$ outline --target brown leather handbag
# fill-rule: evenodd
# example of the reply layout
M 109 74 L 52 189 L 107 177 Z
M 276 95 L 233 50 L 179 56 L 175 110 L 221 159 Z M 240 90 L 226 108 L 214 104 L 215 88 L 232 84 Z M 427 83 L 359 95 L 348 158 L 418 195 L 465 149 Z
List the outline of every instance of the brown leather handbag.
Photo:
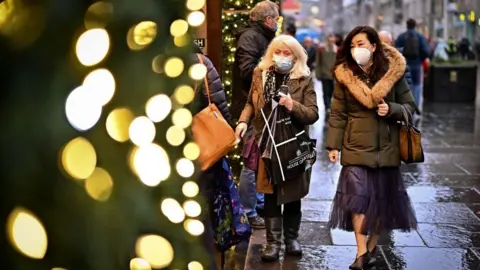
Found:
M 402 161 L 407 164 L 414 163 L 420 163 L 424 162 L 424 154 L 421 142 L 421 132 L 411 124 L 411 115 L 402 104 L 402 108 L 404 120 L 400 129 L 400 142 L 399 146 L 400 150 L 400 156 Z
M 202 171 L 205 171 L 213 165 L 233 149 L 236 144 L 237 139 L 232 128 L 223 117 L 215 104 L 211 103 L 210 92 L 207 76 L 205 76 L 204 81 L 206 91 L 209 105 L 193 117 L 192 126 L 192 132 L 194 140 L 200 149 L 200 154 L 198 160 Z M 203 61 L 201 55 L 197 54 L 199 60 L 203 65 Z

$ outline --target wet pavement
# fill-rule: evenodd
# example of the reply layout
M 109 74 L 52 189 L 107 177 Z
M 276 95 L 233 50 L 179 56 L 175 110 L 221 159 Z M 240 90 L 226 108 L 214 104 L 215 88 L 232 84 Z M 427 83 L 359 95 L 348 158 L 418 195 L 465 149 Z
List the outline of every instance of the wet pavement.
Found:
M 480 107 L 476 110 L 474 104 L 424 104 L 420 126 L 426 159 L 425 163 L 403 166 L 402 172 L 420 224 L 417 230 L 410 233 L 394 232 L 382 235 L 376 253 L 378 264 L 375 269 L 434 270 L 480 270 Z M 265 230 L 255 230 L 249 245 L 244 244 L 228 255 L 227 269 L 269 270 L 273 269 L 296 270 L 328 269 L 337 270 L 348 269 L 356 253 L 354 233 L 332 230 L 327 227 L 331 203 L 334 196 L 341 166 L 328 161 L 323 142 L 325 131 L 325 121 L 320 121 L 311 128 L 312 136 L 319 141 L 318 149 L 319 155 L 313 171 L 309 195 L 302 202 L 302 210 L 303 214 L 300 240 L 304 248 L 304 256 L 300 259 L 282 257 L 279 263 L 262 263 L 260 256 L 265 240 Z M 319 96 L 319 104 L 323 100 Z

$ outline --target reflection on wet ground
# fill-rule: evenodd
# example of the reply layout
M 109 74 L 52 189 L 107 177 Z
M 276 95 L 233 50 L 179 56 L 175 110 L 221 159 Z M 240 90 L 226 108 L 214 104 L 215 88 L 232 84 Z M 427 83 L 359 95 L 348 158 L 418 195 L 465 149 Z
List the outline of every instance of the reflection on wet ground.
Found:
M 418 230 L 408 233 L 395 232 L 382 235 L 379 241 L 380 246 L 376 255 L 379 263 L 375 269 L 391 269 L 420 270 L 424 269 L 449 270 L 480 270 L 480 109 L 476 110 L 474 105 L 458 104 L 425 104 L 420 127 L 422 131 L 426 162 L 422 164 L 403 166 L 402 172 L 420 224 Z M 302 202 L 303 222 L 301 229 L 300 238 L 306 254 L 300 259 L 286 258 L 277 263 L 261 263 L 260 255 L 265 241 L 265 230 L 256 231 L 250 242 L 246 262 L 243 261 L 242 248 L 230 254 L 227 269 L 269 270 L 270 269 L 301 270 L 324 269 L 340 270 L 348 269 L 356 253 L 354 234 L 336 230 L 329 230 L 327 226 L 331 202 L 334 196 L 341 165 L 329 163 L 323 144 L 325 129 L 324 121 L 320 121 L 311 128 L 312 136 L 318 139 L 318 158 L 312 177 L 310 193 Z

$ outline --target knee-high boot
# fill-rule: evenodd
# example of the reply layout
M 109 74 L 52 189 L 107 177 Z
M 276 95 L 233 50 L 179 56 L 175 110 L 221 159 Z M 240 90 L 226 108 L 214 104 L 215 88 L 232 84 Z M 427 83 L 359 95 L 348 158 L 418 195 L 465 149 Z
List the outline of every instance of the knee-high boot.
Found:
M 279 258 L 279 254 L 281 249 L 282 227 L 282 217 L 267 217 L 265 220 L 266 230 L 266 234 L 267 244 L 261 256 L 263 261 L 277 261 Z
M 302 248 L 298 240 L 299 233 L 301 221 L 301 213 L 293 215 L 284 215 L 283 220 L 284 232 L 284 236 L 286 248 L 286 255 L 298 256 L 302 256 Z

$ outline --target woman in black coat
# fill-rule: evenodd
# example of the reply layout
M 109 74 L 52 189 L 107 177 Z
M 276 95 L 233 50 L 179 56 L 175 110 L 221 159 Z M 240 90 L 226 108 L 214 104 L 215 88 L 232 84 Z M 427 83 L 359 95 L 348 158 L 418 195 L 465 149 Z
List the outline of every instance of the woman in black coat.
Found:
M 210 256 L 211 265 L 206 267 L 206 269 L 217 270 L 223 269 L 224 259 L 224 255 L 217 250 L 214 241 L 214 230 L 213 226 L 214 222 L 213 202 L 216 189 L 215 180 L 218 170 L 223 170 L 221 160 L 207 170 L 201 173 L 197 181 L 199 186 L 200 194 L 204 199 L 207 204 L 202 207 L 203 217 L 203 222 L 205 226 L 205 231 L 202 236 L 203 245 Z M 196 45 L 194 52 L 196 53 L 191 55 L 195 64 L 200 62 L 198 58 L 200 56 L 207 69 L 207 78 L 210 94 L 210 101 L 215 104 L 227 122 L 232 126 L 232 120 L 228 105 L 226 94 L 223 88 L 220 77 L 213 64 L 201 51 Z M 209 105 L 206 87 L 202 80 L 197 87 L 192 114 L 195 115 Z

